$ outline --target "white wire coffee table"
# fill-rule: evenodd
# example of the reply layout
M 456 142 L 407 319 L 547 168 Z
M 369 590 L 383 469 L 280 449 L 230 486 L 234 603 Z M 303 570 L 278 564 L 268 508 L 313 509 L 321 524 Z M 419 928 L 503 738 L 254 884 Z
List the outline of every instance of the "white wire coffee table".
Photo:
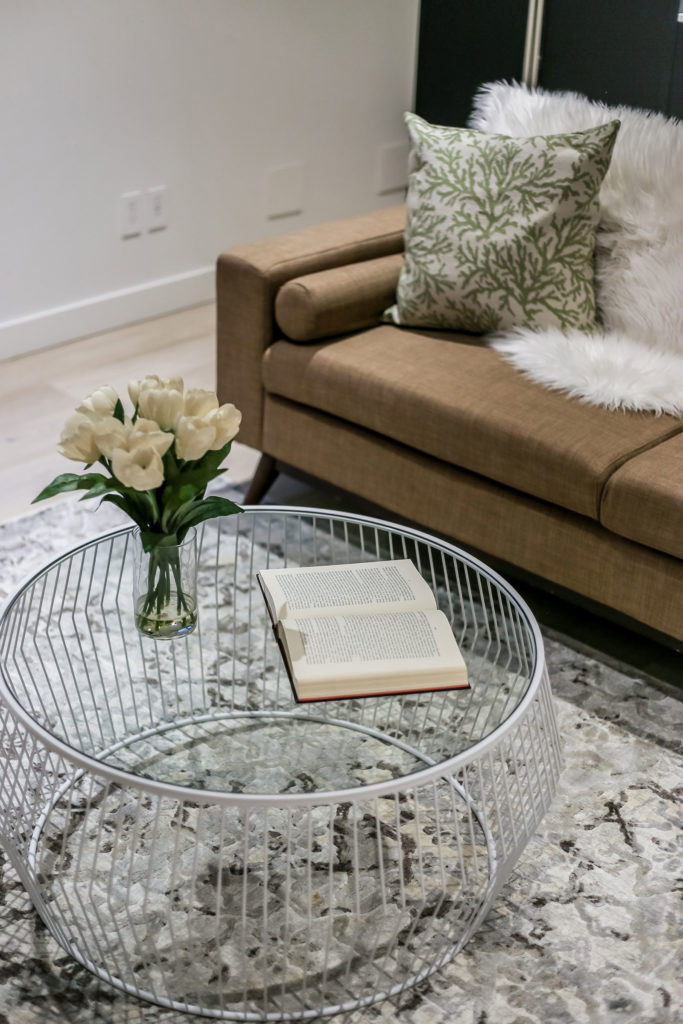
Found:
M 310 1019 L 364 1006 L 402 991 L 435 971 L 459 951 L 480 924 L 552 798 L 560 768 L 559 744 L 538 626 L 523 601 L 496 573 L 453 546 L 417 531 L 361 516 L 308 509 L 253 507 L 242 515 L 206 523 L 200 540 L 199 629 L 188 637 L 162 643 L 138 636 L 133 621 L 131 531 L 122 529 L 68 552 L 22 586 L 0 617 L 0 839 L 51 934 L 70 955 L 105 981 L 135 996 L 178 1010 L 228 1020 Z M 254 577 L 257 568 L 328 563 L 411 557 L 433 588 L 468 662 L 472 690 L 296 706 Z

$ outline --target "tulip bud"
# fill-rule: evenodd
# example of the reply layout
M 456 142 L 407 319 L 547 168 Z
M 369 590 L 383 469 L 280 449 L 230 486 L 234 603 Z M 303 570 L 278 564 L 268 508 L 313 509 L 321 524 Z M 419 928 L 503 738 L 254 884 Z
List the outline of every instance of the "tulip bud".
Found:
M 223 447 L 237 435 L 241 423 L 242 413 L 232 404 L 224 404 L 207 416 L 207 421 L 215 427 L 215 439 L 211 449 L 217 450 Z
M 106 457 L 111 458 L 115 449 L 120 448 L 127 449 L 128 428 L 113 416 L 106 416 L 94 422 L 94 438 L 100 453 Z
M 183 405 L 183 397 L 182 392 L 176 389 L 168 389 L 162 387 L 144 388 L 140 391 L 138 402 L 139 413 L 144 418 L 154 420 L 162 430 L 170 430 L 177 416 L 182 413 Z
M 129 396 L 134 407 L 138 405 L 141 392 L 148 389 L 159 390 L 176 390 L 182 393 L 184 386 L 183 380 L 179 377 L 173 378 L 161 378 L 156 375 L 147 375 L 145 378 L 129 380 L 128 387 Z
M 176 390 L 183 393 L 184 387 L 183 379 L 179 377 L 174 377 L 172 378 L 160 378 L 160 386 L 167 390 Z
M 193 461 L 201 458 L 212 448 L 215 438 L 215 428 L 200 417 L 178 416 L 175 423 L 175 450 L 179 458 L 188 461 Z
M 76 411 L 66 422 L 62 431 L 60 438 L 59 452 L 67 458 L 89 464 L 98 460 L 100 455 L 100 451 L 96 443 L 94 435 L 94 422 L 90 417 Z
M 145 377 L 141 379 L 134 379 L 129 381 L 128 386 L 128 393 L 133 406 L 136 407 L 138 403 L 140 393 L 144 385 L 151 386 L 158 384 L 158 378 Z
M 118 396 L 116 392 L 111 386 L 106 385 L 96 389 L 77 407 L 76 411 L 81 414 L 94 418 L 98 418 L 102 416 L 111 416 L 118 400 Z
M 213 410 L 218 408 L 218 399 L 215 393 L 210 390 L 198 389 L 190 389 L 185 393 L 184 408 L 183 412 L 185 416 L 201 417 L 205 417 Z

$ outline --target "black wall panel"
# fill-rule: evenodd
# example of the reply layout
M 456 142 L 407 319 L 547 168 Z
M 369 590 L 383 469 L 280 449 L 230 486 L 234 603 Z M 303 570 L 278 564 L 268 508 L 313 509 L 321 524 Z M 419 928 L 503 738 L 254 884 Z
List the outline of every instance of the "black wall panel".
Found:
M 552 90 L 573 90 L 609 104 L 624 104 L 672 113 L 669 96 L 676 43 L 679 0 L 546 0 L 538 84 Z
M 676 36 L 676 46 L 668 99 L 667 111 L 683 119 L 683 24 L 679 23 Z
M 416 112 L 433 123 L 465 126 L 470 113 L 472 97 L 481 83 L 502 79 L 521 79 L 528 0 L 422 0 L 421 6 L 416 94 Z
M 538 84 L 552 90 L 573 90 L 611 104 L 626 104 L 683 116 L 683 27 L 677 23 L 679 0 L 546 0 Z M 528 4 L 527 0 L 422 0 L 421 7 L 415 111 L 436 124 L 466 125 L 473 96 L 481 83 L 503 79 L 521 81 Z

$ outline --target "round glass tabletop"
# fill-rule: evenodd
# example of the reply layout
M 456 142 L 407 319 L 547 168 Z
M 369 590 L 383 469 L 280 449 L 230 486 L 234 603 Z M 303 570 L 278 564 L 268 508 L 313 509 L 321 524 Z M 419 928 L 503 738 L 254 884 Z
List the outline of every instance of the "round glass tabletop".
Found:
M 34 577 L 15 597 L 0 627 L 0 656 L 6 685 L 24 714 L 26 723 L 45 739 L 115 770 L 164 784 L 229 794 L 282 795 L 351 789 L 385 782 L 450 761 L 479 744 L 504 726 L 538 682 L 543 668 L 538 629 L 524 602 L 496 573 L 452 545 L 418 531 L 359 516 L 286 508 L 253 508 L 241 515 L 207 522 L 199 535 L 198 630 L 174 641 L 157 641 L 138 635 L 133 619 L 131 531 L 123 529 L 69 552 Z M 293 696 L 256 577 L 258 569 L 384 560 L 410 557 L 429 584 L 452 629 L 468 667 L 471 689 L 297 705 Z

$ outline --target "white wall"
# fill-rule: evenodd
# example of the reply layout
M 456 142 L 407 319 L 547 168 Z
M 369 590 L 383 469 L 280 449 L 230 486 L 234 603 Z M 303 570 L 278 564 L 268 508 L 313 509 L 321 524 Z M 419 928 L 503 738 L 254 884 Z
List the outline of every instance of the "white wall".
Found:
M 213 298 L 213 268 L 218 252 L 234 244 L 401 201 L 401 193 L 379 195 L 376 177 L 379 147 L 405 140 L 401 113 L 412 105 L 419 0 L 0 0 L 0 358 Z M 122 241 L 116 219 L 120 194 L 163 184 L 169 189 L 168 229 Z M 268 172 L 276 167 L 303 163 L 302 213 L 277 219 L 268 218 Z

